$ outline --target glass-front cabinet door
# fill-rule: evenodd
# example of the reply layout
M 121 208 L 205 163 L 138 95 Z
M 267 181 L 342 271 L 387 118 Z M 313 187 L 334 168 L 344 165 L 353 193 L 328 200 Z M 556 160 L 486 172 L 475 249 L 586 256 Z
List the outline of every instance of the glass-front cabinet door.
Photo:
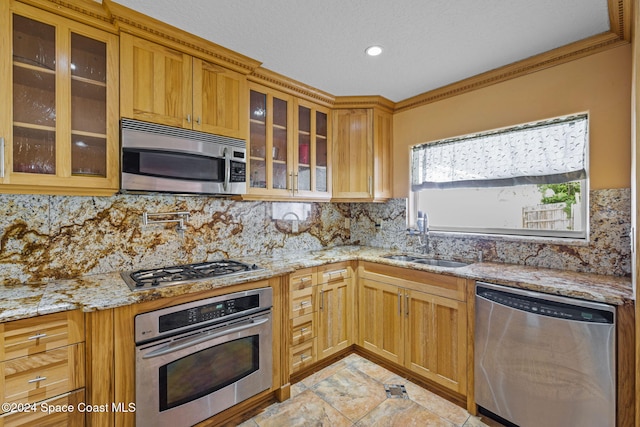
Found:
M 329 163 L 328 156 L 330 152 L 328 137 L 329 133 L 327 128 L 329 111 L 328 109 L 297 99 L 296 154 L 295 159 L 296 165 L 294 175 L 294 195 L 301 197 L 311 197 L 316 199 L 331 198 L 329 185 L 328 172 Z
M 292 114 L 293 103 L 290 96 L 256 85 L 250 84 L 250 98 L 249 107 L 250 125 L 248 181 L 250 194 L 285 197 L 290 196 L 293 188 L 293 175 L 291 165 L 290 142 L 292 138 L 293 121 Z
M 15 2 L 10 19 L 11 61 L 10 79 L 11 109 L 1 118 L 0 135 L 4 140 L 3 182 L 8 190 L 15 184 L 22 191 L 89 194 L 112 194 L 118 189 L 118 115 L 117 36 Z

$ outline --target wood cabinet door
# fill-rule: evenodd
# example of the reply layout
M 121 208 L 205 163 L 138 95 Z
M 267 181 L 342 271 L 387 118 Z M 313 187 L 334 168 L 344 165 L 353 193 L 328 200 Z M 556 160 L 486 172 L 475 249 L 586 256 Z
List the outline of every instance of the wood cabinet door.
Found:
M 402 364 L 404 359 L 402 304 L 402 296 L 401 289 L 394 285 L 373 281 L 362 277 L 359 282 L 358 292 L 359 310 L 359 333 L 358 344 L 363 347 L 395 363 Z
M 240 139 L 246 139 L 248 119 L 246 112 L 248 108 L 246 77 L 241 74 L 202 60 L 193 58 L 193 129 Z
M 121 65 L 120 69 L 121 95 L 121 115 L 124 117 L 171 126 L 191 129 L 193 121 L 192 110 L 192 57 L 181 52 L 166 47 L 125 33 L 121 33 L 120 44 Z
M 353 320 L 352 316 L 354 304 L 352 294 L 352 289 L 351 278 L 338 281 L 332 282 L 319 285 L 318 322 L 318 358 L 319 360 L 349 347 L 353 342 L 352 336 L 353 326 Z
M 467 362 L 467 322 L 466 303 L 421 292 L 407 290 L 405 294 L 405 307 L 406 329 L 405 366 L 415 372 L 458 393 L 466 394 Z
M 351 109 L 349 110 L 334 110 L 332 114 L 333 120 L 333 149 L 332 164 L 333 178 L 332 185 L 334 199 L 371 199 L 373 195 L 373 162 L 372 131 L 373 111 L 369 109 Z
M 25 192 L 63 194 L 112 194 L 117 191 L 119 174 L 118 101 L 118 72 L 117 36 L 15 1 L 2 18 L 6 24 L 0 47 L 5 78 L 1 86 L 5 89 L 8 100 L 0 111 L 0 145 L 3 161 L 0 170 L 1 181 L 14 187 L 5 188 L 10 192 Z
M 392 196 L 392 172 L 393 158 L 392 139 L 393 131 L 392 122 L 393 118 L 391 113 L 386 112 L 375 109 L 373 123 L 373 139 L 374 151 L 373 162 L 374 200 L 379 201 L 390 199 Z

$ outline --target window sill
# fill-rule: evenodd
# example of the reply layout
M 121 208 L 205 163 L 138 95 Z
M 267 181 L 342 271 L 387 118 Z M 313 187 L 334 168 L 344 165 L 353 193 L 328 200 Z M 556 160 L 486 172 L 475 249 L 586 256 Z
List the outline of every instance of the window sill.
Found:
M 589 246 L 589 240 L 585 239 L 565 237 L 529 236 L 517 235 L 495 234 L 471 233 L 448 231 L 429 231 L 429 237 L 466 239 L 475 240 L 486 240 L 512 242 L 529 243 L 539 243 L 570 246 L 585 247 Z M 407 235 L 418 235 L 414 230 L 408 230 Z

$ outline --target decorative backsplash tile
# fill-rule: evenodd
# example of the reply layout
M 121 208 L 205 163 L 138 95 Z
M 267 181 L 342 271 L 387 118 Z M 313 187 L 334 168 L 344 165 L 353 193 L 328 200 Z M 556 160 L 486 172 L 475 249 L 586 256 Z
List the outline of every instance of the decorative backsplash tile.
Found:
M 118 195 L 111 197 L 85 197 L 14 195 L 0 194 L 0 276 L 6 284 L 33 282 L 50 279 L 72 278 L 85 275 L 203 261 L 226 257 L 258 255 L 275 256 L 344 245 L 355 244 L 405 251 L 417 251 L 417 237 L 405 234 L 405 199 L 395 199 L 383 204 L 355 203 L 311 203 L 308 220 L 273 219 L 273 202 L 246 202 L 200 196 L 146 195 Z M 620 276 L 630 275 L 630 189 L 592 191 L 590 195 L 591 207 L 590 242 L 581 244 L 565 244 L 560 240 L 552 243 L 533 240 L 524 241 L 505 238 L 473 237 L 431 233 L 431 255 L 475 260 L 481 250 L 485 261 L 491 261 L 540 266 Z M 142 225 L 142 213 L 160 213 L 186 210 L 190 214 L 184 232 L 177 231 L 176 223 Z

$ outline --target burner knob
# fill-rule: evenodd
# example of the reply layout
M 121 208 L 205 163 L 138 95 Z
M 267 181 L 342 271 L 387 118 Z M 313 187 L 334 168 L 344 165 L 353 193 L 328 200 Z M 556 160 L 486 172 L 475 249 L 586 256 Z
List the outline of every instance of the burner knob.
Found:
M 157 286 L 161 283 L 156 279 L 154 279 L 151 283 L 152 286 Z
M 136 287 L 142 287 L 144 286 L 144 282 L 140 281 L 136 281 L 135 284 Z
M 260 268 L 255 264 L 254 264 L 250 267 L 252 270 L 256 270 Z

